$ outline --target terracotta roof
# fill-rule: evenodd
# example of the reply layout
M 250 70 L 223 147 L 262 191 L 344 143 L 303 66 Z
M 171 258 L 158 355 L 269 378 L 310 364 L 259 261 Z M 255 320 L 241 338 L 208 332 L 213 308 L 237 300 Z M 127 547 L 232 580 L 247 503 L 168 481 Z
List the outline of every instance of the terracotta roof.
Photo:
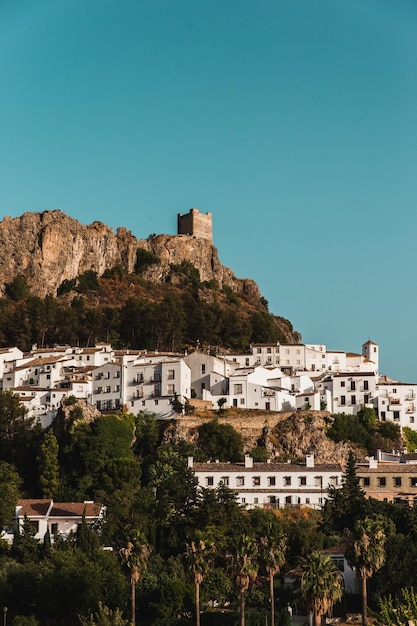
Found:
M 39 516 L 45 516 L 52 502 L 52 499 L 22 499 L 17 502 L 18 507 L 21 507 L 19 514 L 21 516 L 27 515 L 28 517 Z
M 33 359 L 24 364 L 19 366 L 15 368 L 15 372 L 20 370 L 38 366 L 42 365 L 51 364 L 55 363 L 64 359 L 69 359 L 68 355 L 61 354 L 60 356 L 48 357 L 41 357 Z
M 60 503 L 54 503 L 49 517 L 69 517 L 78 516 L 82 517 L 83 513 L 87 517 L 98 517 L 103 505 L 92 502 L 62 502 Z
M 267 472 L 271 473 L 276 472 L 286 473 L 295 472 L 341 471 L 342 471 L 340 464 L 322 464 L 311 467 L 288 463 L 254 463 L 252 467 L 247 467 L 243 464 L 235 463 L 218 463 L 214 462 L 208 463 L 198 463 L 194 462 L 192 469 L 196 472 L 217 472 L 221 471 L 227 473 L 240 473 L 244 472 L 249 473 L 263 473 Z

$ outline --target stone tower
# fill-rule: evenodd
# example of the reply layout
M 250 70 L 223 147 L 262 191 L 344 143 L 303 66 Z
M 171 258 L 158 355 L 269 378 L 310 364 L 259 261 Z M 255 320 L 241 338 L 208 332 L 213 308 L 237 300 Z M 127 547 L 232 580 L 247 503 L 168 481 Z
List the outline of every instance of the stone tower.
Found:
M 178 214 L 178 234 L 192 235 L 193 236 L 206 239 L 212 242 L 212 214 L 208 213 L 202 214 L 197 208 L 193 208 L 186 214 Z

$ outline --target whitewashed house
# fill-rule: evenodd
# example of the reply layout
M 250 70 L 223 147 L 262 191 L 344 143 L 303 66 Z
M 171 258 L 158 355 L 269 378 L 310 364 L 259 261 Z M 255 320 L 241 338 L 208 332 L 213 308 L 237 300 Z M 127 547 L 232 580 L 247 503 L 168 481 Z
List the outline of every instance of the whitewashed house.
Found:
M 340 464 L 315 465 L 313 455 L 307 455 L 305 465 L 290 463 L 254 463 L 251 455 L 245 455 L 245 463 L 223 463 L 215 462 L 197 463 L 190 457 L 188 461 L 188 466 L 193 469 L 200 488 L 216 489 L 222 485 L 226 486 L 236 494 L 237 502 L 248 507 L 279 508 L 305 506 L 313 508 L 320 508 L 323 504 L 327 494 L 327 490 L 330 485 L 340 487 L 343 473 Z
M 78 502 L 55 502 L 51 499 L 20 499 L 17 504 L 15 514 L 15 520 L 21 530 L 26 516 L 35 532 L 34 538 L 43 541 L 48 529 L 53 542 L 55 536 L 62 536 L 65 538 L 71 533 L 76 532 L 78 527 L 82 522 L 83 515 L 87 524 L 90 525 L 96 522 L 102 518 L 105 512 L 105 507 L 92 501 Z M 13 529 L 6 529 L 2 537 L 10 543 L 13 541 Z

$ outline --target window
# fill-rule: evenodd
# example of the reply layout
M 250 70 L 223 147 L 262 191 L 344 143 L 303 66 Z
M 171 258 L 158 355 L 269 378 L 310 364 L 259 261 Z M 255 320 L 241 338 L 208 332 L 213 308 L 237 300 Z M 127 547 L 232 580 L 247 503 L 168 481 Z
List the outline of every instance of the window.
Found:
M 302 486 L 306 486 L 307 482 L 307 478 L 305 476 L 301 476 L 300 478 L 299 476 L 299 485 Z
M 341 381 L 341 387 L 345 387 L 345 381 Z
M 35 533 L 35 534 L 38 533 L 39 529 L 39 521 L 31 520 L 29 522 L 31 527 Z
M 223 484 L 225 486 L 229 486 L 229 477 L 227 476 L 222 476 L 220 480 L 220 484 Z
M 386 413 L 385 411 L 381 411 L 381 420 L 384 421 L 386 420 Z
M 258 504 L 259 502 L 259 501 L 258 497 L 255 497 L 254 500 L 254 504 Z
M 167 373 L 167 379 L 170 380 L 174 380 L 175 378 L 175 370 L 168 370 Z
M 355 391 L 356 389 L 356 381 L 351 381 L 350 385 L 350 389 L 351 391 Z
M 377 479 L 379 488 L 380 487 L 385 487 L 386 485 L 386 478 L 384 477 L 378 477 Z
M 291 477 L 289 476 L 284 476 L 284 486 L 290 486 L 291 484 Z
M 235 395 L 242 394 L 242 392 L 243 388 L 241 383 L 237 384 L 234 384 L 234 393 Z
M 267 353 L 270 354 L 271 354 L 272 351 L 270 347 L 267 348 Z
M 368 394 L 364 394 L 364 403 L 367 404 L 369 403 L 369 396 Z
M 400 411 L 393 411 L 393 420 L 395 421 L 399 421 L 400 419 Z
M 111 388 L 110 386 L 106 386 L 105 389 L 105 393 L 111 393 Z
M 276 484 L 276 478 L 275 476 L 272 476 L 268 477 L 268 485 L 271 486 L 275 486 Z
M 346 396 L 341 396 L 340 403 L 342 406 L 346 405 Z
M 203 364 L 201 366 L 201 374 L 205 374 L 206 370 L 206 366 L 207 365 Z
M 167 391 L 168 395 L 174 395 L 175 393 L 175 385 L 173 384 L 168 384 L 167 387 Z
M 240 404 L 243 405 L 245 404 L 245 399 L 244 398 L 240 398 Z
M 364 389 L 365 391 L 369 390 L 369 384 L 368 380 L 365 380 L 363 384 L 364 385 Z
M 400 487 L 402 484 L 402 478 L 400 477 L 395 477 L 394 476 L 393 481 L 395 487 Z
M 244 486 L 245 482 L 245 477 L 243 476 L 238 476 L 236 479 L 236 484 L 239 488 L 240 487 Z
M 261 482 L 260 476 L 254 476 L 253 479 L 253 486 L 260 486 Z
M 292 503 L 292 496 L 286 496 L 285 499 L 285 504 L 287 505 L 291 505 Z
M 392 393 L 395 394 L 397 393 L 397 389 L 393 388 L 395 389 L 392 389 Z
M 417 477 L 410 477 L 410 486 L 415 487 L 417 486 Z
M 257 348 L 257 353 L 260 354 L 261 352 L 261 348 Z
M 211 476 L 207 477 L 206 478 L 206 486 L 213 486 L 214 484 L 214 478 Z
M 160 404 L 159 403 L 159 402 L 156 398 L 154 401 L 155 406 L 156 405 Z
M 357 396 L 353 395 L 351 397 L 351 405 L 356 405 L 356 397 Z
M 201 392 L 202 392 L 204 391 L 206 387 L 205 388 L 205 383 L 202 383 L 201 386 Z

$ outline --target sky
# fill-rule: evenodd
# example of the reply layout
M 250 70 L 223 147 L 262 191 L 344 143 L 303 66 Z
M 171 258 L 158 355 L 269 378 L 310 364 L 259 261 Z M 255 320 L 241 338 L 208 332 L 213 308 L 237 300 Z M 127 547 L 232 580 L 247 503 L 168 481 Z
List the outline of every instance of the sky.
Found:
M 0 0 L 0 217 L 58 209 L 87 225 L 98 219 L 113 228 L 124 226 L 140 239 L 152 233 L 176 234 L 177 216 L 193 207 L 213 214 L 213 234 L 220 261 L 240 277 L 256 280 L 271 312 L 289 319 L 305 343 L 323 343 L 329 348 L 358 353 L 369 338 L 380 345 L 380 371 L 402 382 L 417 382 L 417 299 L 416 276 L 417 190 L 417 4 L 416 0 L 99 0 Z

